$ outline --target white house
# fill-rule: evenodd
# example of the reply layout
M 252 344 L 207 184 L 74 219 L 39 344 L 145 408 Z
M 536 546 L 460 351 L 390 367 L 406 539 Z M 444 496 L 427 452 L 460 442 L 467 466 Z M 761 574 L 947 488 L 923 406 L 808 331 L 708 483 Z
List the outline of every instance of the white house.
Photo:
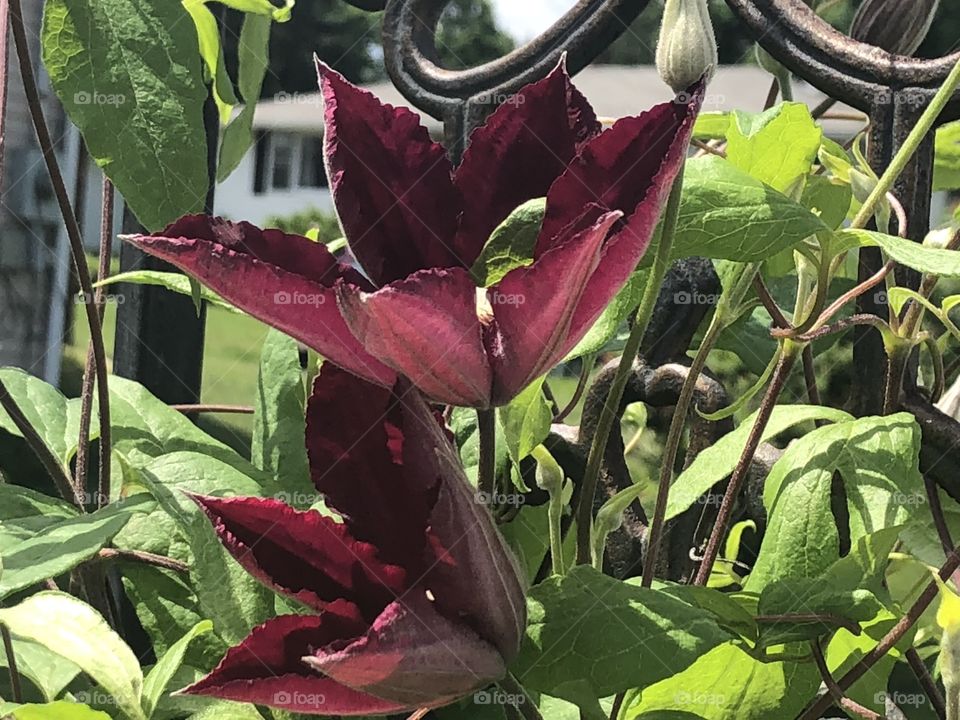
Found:
M 290 215 L 312 208 L 333 210 L 321 156 L 323 125 L 323 105 L 320 93 L 298 94 L 280 93 L 275 98 L 260 102 L 253 119 L 258 139 L 236 170 L 217 188 L 216 212 L 229 218 L 261 224 L 269 217 Z M 636 114 L 651 105 L 669 99 L 672 95 L 652 66 L 593 65 L 576 75 L 575 82 L 601 116 L 613 118 Z M 769 74 L 755 66 L 730 66 L 721 68 L 709 87 L 704 110 L 759 109 L 763 107 L 771 82 Z M 832 138 L 847 139 L 864 124 L 853 120 L 826 120 L 826 130 Z M 368 86 L 369 90 L 385 102 L 398 106 L 410 105 L 388 81 Z M 814 107 L 825 98 L 812 87 L 799 83 L 795 90 L 797 99 Z M 424 122 L 435 136 L 440 136 L 441 124 L 426 116 Z M 854 118 L 863 116 L 850 108 L 840 106 L 833 112 Z

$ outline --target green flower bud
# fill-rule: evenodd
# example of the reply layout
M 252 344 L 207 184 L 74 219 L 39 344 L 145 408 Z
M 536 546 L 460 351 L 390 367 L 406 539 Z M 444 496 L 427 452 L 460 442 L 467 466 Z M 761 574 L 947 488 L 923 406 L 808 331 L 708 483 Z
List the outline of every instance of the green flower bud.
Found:
M 859 8 L 851 25 L 850 36 L 854 39 L 871 44 L 894 54 L 910 56 L 917 50 L 928 34 L 939 6 L 939 0 L 865 0 Z
M 706 75 L 708 80 L 718 65 L 717 45 L 707 5 L 707 0 L 666 0 L 656 54 L 656 65 L 661 78 L 677 93 L 682 93 Z

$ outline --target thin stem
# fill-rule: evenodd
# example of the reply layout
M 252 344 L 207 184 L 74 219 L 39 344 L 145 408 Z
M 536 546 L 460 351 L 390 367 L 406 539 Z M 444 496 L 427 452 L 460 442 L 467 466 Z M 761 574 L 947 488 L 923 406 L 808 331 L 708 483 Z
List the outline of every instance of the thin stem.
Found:
M 902 383 L 911 347 L 899 344 L 888 351 L 888 358 L 884 398 L 884 403 L 882 411 L 883 416 L 896 412 L 899 406 Z
M 770 315 L 776 325 L 780 328 L 788 329 L 791 325 L 770 293 L 760 273 L 756 273 L 753 281 L 755 290 L 761 303 Z
M 871 325 L 882 331 L 888 330 L 889 326 L 885 321 L 874 315 L 864 313 L 841 319 L 832 325 L 828 325 L 796 337 L 794 340 L 801 342 L 808 343 L 836 333 L 844 331 L 854 326 L 863 325 Z M 776 336 L 776 331 L 772 331 L 772 335 Z
M 800 347 L 787 340 L 760 407 L 746 444 L 728 484 L 713 528 L 694 582 L 695 585 L 705 586 L 708 580 L 730 521 L 735 503 L 778 399 L 785 386 L 787 379 L 800 352 Z
M 615 696 L 609 717 L 609 720 L 617 720 L 624 702 L 626 694 L 624 691 Z
M 92 342 L 88 346 L 81 393 L 80 432 L 76 460 L 75 485 L 82 497 L 86 497 L 88 462 L 89 434 L 91 421 L 95 375 L 95 359 Z M 111 181 L 104 175 L 102 189 L 101 222 L 98 269 L 97 280 L 102 281 L 108 277 L 112 252 L 112 227 L 114 203 L 114 190 Z M 98 508 L 109 502 L 110 482 L 110 437 L 105 438 L 101 433 L 99 441 L 99 484 L 96 504 Z M 99 284 L 95 289 L 94 301 L 102 324 L 105 306 L 103 299 L 104 289 Z
M 499 687 L 516 701 L 513 706 L 525 720 L 544 720 L 536 704 L 517 679 L 512 674 L 508 672 L 506 676 L 497 683 Z
M 84 302 L 96 367 L 96 383 L 99 405 L 98 410 L 102 444 L 104 436 L 109 443 L 109 396 L 106 361 L 101 320 L 94 301 L 95 296 L 85 254 L 80 227 L 75 216 L 57 159 L 55 148 L 44 117 L 42 105 L 34 74 L 24 22 L 20 0 L 8 0 L 10 11 L 10 23 L 19 64 L 20 73 L 28 107 L 45 163 L 66 229 Z
M 253 407 L 249 406 L 222 404 L 174 404 L 169 407 L 184 414 L 218 413 L 253 414 L 255 411 Z
M 836 683 L 841 692 L 846 692 L 855 682 L 861 678 L 895 646 L 917 622 L 939 593 L 937 582 L 931 581 L 907 612 L 873 649 L 867 653 L 846 673 Z M 832 703 L 832 698 L 829 694 L 816 698 L 800 716 L 798 720 L 818 720 L 829 708 Z M 960 565 L 960 548 L 954 548 L 939 571 L 940 580 L 947 580 Z
M 7 660 L 7 665 L 10 678 L 12 699 L 14 703 L 22 703 L 23 699 L 20 675 L 18 669 L 11 636 L 9 630 L 6 625 L 0 624 L 0 634 L 2 638 Z
M 42 438 L 26 417 L 14 399 L 9 393 L 4 382 L 0 378 L 0 405 L 16 426 L 53 481 L 58 491 L 66 501 L 76 505 L 82 509 L 83 505 L 76 497 L 71 478 L 67 470 L 46 444 Z
M 122 550 L 113 548 L 102 548 L 98 554 L 98 558 L 109 560 L 124 560 L 136 562 L 174 571 L 180 573 L 189 573 L 189 566 L 182 562 L 165 556 L 143 551 Z
M 577 386 L 567 405 L 554 416 L 554 423 L 562 423 L 577 405 L 582 397 L 589 380 L 590 373 L 593 367 L 595 356 L 594 354 L 590 354 L 581 358 L 581 370 Z
M 724 322 L 719 312 L 715 312 L 683 384 L 672 416 L 665 447 L 661 462 L 658 491 L 654 513 L 648 534 L 647 550 L 643 560 L 642 587 L 651 587 L 653 580 L 661 543 L 669 495 L 673 479 L 673 472 L 693 395 L 710 353 L 724 327 Z
M 649 277 L 618 367 L 607 397 L 602 408 L 589 453 L 576 514 L 577 520 L 577 547 L 576 560 L 578 564 L 591 564 L 591 535 L 593 506 L 599 479 L 601 465 L 628 379 L 653 313 L 664 279 L 669 268 L 682 191 L 684 170 L 682 166 L 673 184 L 664 214 L 663 229 Z
M 873 711 L 848 698 L 838 686 L 830 671 L 818 641 L 815 640 L 811 642 L 812 653 L 816 664 L 829 693 L 842 708 L 867 720 L 881 720 L 881 716 Z
M 809 402 L 813 405 L 820 406 L 822 403 L 817 382 L 812 346 L 808 344 L 804 346 L 802 353 L 802 360 L 805 385 Z
M 495 445 L 496 441 L 495 424 L 495 411 L 491 409 L 477 409 L 479 444 L 478 488 L 479 498 L 487 505 L 492 507 L 496 488 L 495 483 Z
M 932 100 L 914 127 L 852 222 L 851 227 L 856 229 L 866 227 L 880 202 L 891 189 L 934 126 L 945 107 L 952 97 L 960 84 L 960 62 L 958 62 Z
M 914 647 L 910 647 L 905 654 L 906 658 L 918 681 L 928 697 L 935 712 L 940 720 L 946 719 L 946 705 L 943 697 L 925 664 Z

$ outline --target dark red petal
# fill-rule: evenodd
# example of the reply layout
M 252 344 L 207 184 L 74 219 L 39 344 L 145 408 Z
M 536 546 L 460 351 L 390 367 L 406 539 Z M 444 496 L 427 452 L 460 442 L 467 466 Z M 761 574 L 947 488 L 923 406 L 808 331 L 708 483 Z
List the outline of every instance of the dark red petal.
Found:
M 654 228 L 647 227 L 648 219 L 646 211 L 634 220 L 633 214 L 645 199 L 658 207 L 665 198 L 686 154 L 693 126 L 702 98 L 702 86 L 694 89 L 687 104 L 673 102 L 661 104 L 638 116 L 621 119 L 611 128 L 587 143 L 565 172 L 551 188 L 547 196 L 546 214 L 537 247 L 537 256 L 553 245 L 562 230 L 580 217 L 588 203 L 596 203 L 608 209 L 622 211 L 638 238 L 648 237 Z
M 498 336 L 496 352 L 493 359 L 495 368 L 494 395 L 495 403 L 506 403 L 536 378 L 546 373 L 564 357 L 581 338 L 571 335 L 571 322 L 584 298 L 584 292 L 600 263 L 603 244 L 611 229 L 621 216 L 620 212 L 610 212 L 581 229 L 594 213 L 585 216 L 584 221 L 571 226 L 563 233 L 564 240 L 542 255 L 530 266 L 513 270 L 488 292 L 494 311 Z M 596 287 L 595 292 L 606 292 L 608 301 L 620 287 Z
M 325 104 L 325 154 L 334 201 L 350 247 L 368 274 L 378 284 L 385 284 L 424 268 L 460 266 L 464 264 L 451 247 L 460 210 L 460 199 L 452 184 L 450 162 L 443 148 L 432 141 L 417 115 L 406 109 L 383 104 L 373 95 L 352 85 L 324 64 L 318 63 L 318 71 Z
M 455 248 L 468 267 L 472 265 L 492 231 L 517 207 L 528 200 L 546 195 L 550 187 L 576 154 L 581 144 L 598 133 L 600 126 L 589 103 L 571 82 L 562 62 L 546 78 L 528 85 L 506 100 L 471 136 L 469 145 L 455 174 L 455 184 L 463 198 L 464 208 Z
M 233 304 L 264 322 L 280 329 L 315 349 L 325 357 L 366 379 L 392 387 L 396 374 L 367 353 L 348 330 L 338 309 L 332 284 L 339 278 L 347 278 L 352 282 L 364 282 L 356 272 L 338 264 L 325 246 L 302 237 L 273 230 L 261 231 L 245 222 L 237 224 L 203 216 L 188 216 L 158 234 L 127 236 L 127 240 L 144 251 L 167 261 L 192 275 Z
M 318 490 L 325 495 L 330 506 L 343 515 L 353 536 L 376 546 L 384 560 L 416 572 L 421 568 L 427 520 L 436 496 L 435 478 L 404 477 L 403 451 L 406 441 L 402 411 L 390 390 L 366 383 L 326 363 L 315 382 L 307 410 L 307 448 L 313 480 Z
M 408 706 L 438 708 L 471 693 L 503 677 L 506 671 L 504 661 L 495 648 L 475 634 L 469 627 L 448 619 L 436 611 L 421 589 L 412 591 L 401 600 L 389 605 L 365 635 L 341 649 L 324 648 L 303 659 L 311 667 L 346 686 Z
M 372 293 L 365 293 L 350 284 L 341 284 L 338 297 L 344 317 L 351 330 L 367 351 L 398 372 L 407 376 L 419 389 L 438 402 L 463 406 L 486 407 L 489 403 L 492 378 L 482 339 L 483 332 L 477 312 L 477 290 L 468 272 L 460 267 L 449 270 L 425 270 Z
M 418 393 L 403 395 L 404 419 L 407 441 L 404 446 L 405 474 L 409 477 L 439 478 L 439 494 L 430 516 L 430 538 L 428 567 L 422 583 L 434 595 L 436 610 L 452 621 L 465 623 L 509 660 L 516 654 L 526 623 L 526 611 L 523 582 L 511 551 L 507 548 L 489 513 L 466 478 L 455 447 Z
M 413 710 L 414 708 L 370 695 L 345 686 L 310 669 L 301 659 L 318 648 L 337 642 L 348 642 L 365 633 L 368 627 L 347 604 L 329 609 L 320 616 L 283 616 L 270 620 L 254 629 L 241 645 L 231 648 L 217 667 L 210 674 L 182 691 L 187 694 L 201 695 L 280 708 L 294 712 L 331 716 L 377 715 Z
M 406 587 L 407 574 L 401 567 L 384 564 L 373 545 L 355 540 L 345 526 L 315 511 L 300 512 L 278 500 L 251 497 L 231 498 L 192 496 L 211 520 L 218 536 L 226 548 L 249 573 L 272 588 L 318 610 L 339 599 L 346 599 L 359 607 L 367 619 L 371 620 Z

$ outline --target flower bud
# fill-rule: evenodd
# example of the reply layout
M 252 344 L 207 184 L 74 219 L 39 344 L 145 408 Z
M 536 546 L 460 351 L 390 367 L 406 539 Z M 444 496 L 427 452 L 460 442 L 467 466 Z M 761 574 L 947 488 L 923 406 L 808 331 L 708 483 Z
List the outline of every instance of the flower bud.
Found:
M 666 0 L 656 54 L 656 66 L 661 77 L 676 93 L 682 93 L 706 75 L 708 80 L 718 65 L 717 45 L 707 5 L 707 0 Z
M 910 56 L 919 48 L 929 31 L 939 6 L 939 0 L 865 0 L 859 8 L 851 25 L 850 36 L 854 39 L 871 44 L 894 54 Z

